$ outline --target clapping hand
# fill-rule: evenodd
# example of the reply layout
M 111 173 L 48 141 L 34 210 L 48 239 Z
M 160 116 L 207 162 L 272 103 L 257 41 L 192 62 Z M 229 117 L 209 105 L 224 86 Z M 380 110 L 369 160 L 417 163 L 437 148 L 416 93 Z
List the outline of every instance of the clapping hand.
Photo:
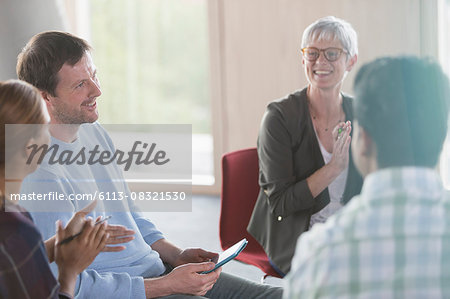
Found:
M 65 229 L 66 233 L 70 236 L 72 236 L 81 232 L 85 223 L 90 217 L 86 218 L 87 214 L 91 213 L 94 209 L 98 201 L 93 201 L 93 202 L 74 214 L 69 221 Z M 105 229 L 109 236 L 106 243 L 107 245 L 111 245 L 130 242 L 134 239 L 134 231 L 125 227 L 121 225 L 110 225 L 106 223 L 106 227 Z M 116 252 L 124 250 L 127 247 L 123 246 L 105 246 L 101 251 L 108 252 Z M 96 218 L 96 222 L 100 221 L 102 218 L 100 216 Z

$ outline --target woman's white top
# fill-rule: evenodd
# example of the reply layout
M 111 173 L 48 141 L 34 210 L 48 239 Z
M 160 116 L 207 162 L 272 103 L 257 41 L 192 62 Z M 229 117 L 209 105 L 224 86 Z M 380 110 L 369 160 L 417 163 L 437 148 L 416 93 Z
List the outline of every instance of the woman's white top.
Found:
M 338 176 L 328 187 L 329 194 L 330 198 L 330 203 L 325 207 L 317 213 L 312 215 L 310 221 L 309 229 L 316 223 L 322 223 L 326 221 L 329 217 L 342 207 L 341 201 L 345 188 L 348 172 L 348 167 L 346 167 Z M 330 153 L 325 149 L 316 133 L 316 135 L 320 148 L 325 164 L 329 163 L 332 157 L 332 153 Z

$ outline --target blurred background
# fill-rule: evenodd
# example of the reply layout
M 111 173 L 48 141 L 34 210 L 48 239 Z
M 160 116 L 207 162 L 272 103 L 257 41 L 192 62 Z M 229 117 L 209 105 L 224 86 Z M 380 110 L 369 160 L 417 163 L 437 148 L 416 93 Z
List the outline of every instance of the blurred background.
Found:
M 348 20 L 357 31 L 359 40 L 359 62 L 346 79 L 343 90 L 352 94 L 353 76 L 363 63 L 382 55 L 409 54 L 434 57 L 448 73 L 450 66 L 450 0 L 339 0 L 310 1 L 306 0 L 69 0 L 0 0 L 0 80 L 15 78 L 15 65 L 18 52 L 35 33 L 52 29 L 68 31 L 87 39 L 94 48 L 94 61 L 97 66 L 103 93 L 99 102 L 100 122 L 104 124 L 192 123 L 193 137 L 193 192 L 201 194 L 220 194 L 220 160 L 223 153 L 256 145 L 258 127 L 267 103 L 305 86 L 306 80 L 301 66 L 300 45 L 301 35 L 306 26 L 320 17 L 332 15 Z M 448 161 L 442 161 L 442 170 L 447 169 Z
M 218 222 L 220 211 L 220 159 L 224 153 L 248 147 L 255 147 L 260 121 L 267 103 L 304 87 L 306 82 L 301 63 L 300 46 L 301 35 L 306 26 L 322 16 L 332 15 L 349 21 L 358 33 L 359 43 L 359 57 L 357 65 L 345 80 L 344 91 L 352 95 L 353 78 L 360 65 L 379 56 L 405 54 L 431 57 L 438 60 L 448 75 L 450 68 L 450 0 L 317 0 L 44 0 L 0 0 L 0 80 L 16 78 L 15 67 L 17 54 L 33 35 L 44 30 L 64 30 L 85 38 L 94 48 L 93 54 L 103 92 L 99 102 L 100 122 L 104 124 L 192 124 L 192 189 L 194 194 L 192 213 L 147 213 L 170 240 L 182 247 L 193 246 L 219 251 Z M 262 272 L 253 267 L 233 262 L 225 266 L 225 270 L 258 281 Z M 450 153 L 447 141 L 439 166 L 445 183 L 449 187 Z M 144 181 L 130 184 L 136 190 L 149 188 Z

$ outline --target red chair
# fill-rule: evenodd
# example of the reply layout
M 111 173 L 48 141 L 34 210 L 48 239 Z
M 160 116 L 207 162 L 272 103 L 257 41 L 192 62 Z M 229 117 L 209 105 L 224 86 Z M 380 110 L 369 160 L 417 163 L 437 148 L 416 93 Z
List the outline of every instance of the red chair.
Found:
M 247 232 L 247 228 L 259 191 L 258 177 L 259 171 L 258 158 L 256 148 L 249 148 L 228 153 L 223 156 L 222 161 L 222 180 L 221 209 L 219 229 L 220 240 L 222 249 L 225 250 L 244 238 L 248 239 L 248 244 L 236 259 L 247 264 L 253 265 L 259 268 L 266 274 L 263 279 L 267 276 L 281 277 L 272 267 L 264 250 L 258 242 Z

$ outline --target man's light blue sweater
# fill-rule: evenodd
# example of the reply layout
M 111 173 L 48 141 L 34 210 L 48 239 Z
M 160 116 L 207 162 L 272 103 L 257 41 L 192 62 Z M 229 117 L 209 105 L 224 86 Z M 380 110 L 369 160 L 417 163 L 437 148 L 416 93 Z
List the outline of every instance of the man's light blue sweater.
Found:
M 75 293 L 77 298 L 146 298 L 144 288 L 143 278 L 160 276 L 165 271 L 165 267 L 157 252 L 151 249 L 151 245 L 158 240 L 164 238 L 161 232 L 156 229 L 155 225 L 133 209 L 133 202 L 123 200 L 121 201 L 99 201 L 94 212 L 90 214 L 94 219 L 98 216 L 113 215 L 108 224 L 119 224 L 136 231 L 134 240 L 125 244 L 126 250 L 119 252 L 103 252 L 98 255 L 93 263 L 84 271 L 78 277 Z M 93 194 L 97 192 L 123 192 L 129 196 L 130 192 L 121 171 L 116 164 L 102 165 L 97 164 L 89 165 L 49 165 L 47 156 L 37 171 L 27 177 L 23 183 L 21 192 L 27 194 L 34 193 L 47 194 L 52 191 L 67 195 L 74 194 Z M 23 206 L 29 210 L 44 239 L 48 239 L 55 234 L 55 222 L 60 218 L 65 225 L 73 214 L 89 203 L 86 201 L 68 200 L 54 202 L 48 201 L 36 201 L 20 202 Z M 78 139 L 74 142 L 69 144 L 52 138 L 52 143 L 60 146 L 59 151 L 68 150 L 76 153 L 84 146 L 91 148 L 98 144 L 101 150 L 115 151 L 112 141 L 106 132 L 98 123 L 81 126 Z M 57 277 L 57 267 L 54 262 L 51 266 L 53 273 Z M 35 212 L 38 204 L 39 210 L 45 212 Z

